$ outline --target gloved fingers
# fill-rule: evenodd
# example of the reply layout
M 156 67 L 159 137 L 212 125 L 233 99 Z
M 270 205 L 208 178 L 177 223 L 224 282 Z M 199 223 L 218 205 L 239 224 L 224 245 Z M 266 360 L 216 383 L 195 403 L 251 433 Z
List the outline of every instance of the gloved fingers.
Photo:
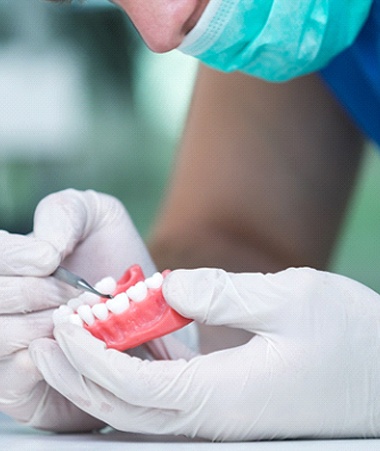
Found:
M 48 386 L 33 361 L 27 348 L 0 360 L 1 383 L 0 388 L 0 411 L 32 427 L 48 430 L 59 431 L 84 431 L 102 427 L 104 424 L 80 410 L 61 395 Z
M 64 325 L 56 328 L 56 337 L 59 343 L 47 340 L 39 340 L 33 343 L 30 349 L 34 361 L 48 383 L 82 409 L 106 422 L 117 429 L 147 433 L 196 435 L 213 439 L 249 437 L 250 427 L 254 430 L 263 413 L 272 417 L 276 404 L 276 399 L 272 400 L 276 386 L 282 390 L 282 374 L 273 367 L 283 363 L 275 349 L 269 350 L 266 341 L 258 337 L 244 346 L 194 358 L 190 361 L 144 361 L 113 350 L 106 350 L 103 343 L 87 334 L 81 327 Z M 245 413 L 249 418 L 248 422 L 244 420 Z
M 37 238 L 46 240 L 54 246 L 61 255 L 62 260 L 67 255 L 71 253 L 78 241 L 86 237 L 86 233 L 88 228 L 88 221 L 86 208 L 83 201 L 83 194 L 73 189 L 69 189 L 60 192 L 51 194 L 40 201 L 34 213 L 34 222 L 33 235 Z
M 307 300 L 312 288 L 316 288 L 315 278 L 319 280 L 317 276 L 318 272 L 307 268 L 301 269 L 292 268 L 275 274 L 247 273 L 228 273 L 220 269 L 175 270 L 165 278 L 163 286 L 163 293 L 166 300 L 174 309 L 184 316 L 209 325 L 221 325 L 248 330 L 253 333 L 263 333 L 272 331 L 286 320 L 286 311 L 288 318 L 291 310 L 296 311 L 300 303 Z M 293 326 L 298 318 L 295 314 L 292 318 Z
M 149 341 L 144 345 L 148 350 L 153 357 L 157 360 L 172 360 L 183 359 L 187 361 L 197 356 L 198 354 L 187 346 L 181 341 L 172 335 L 168 335 Z
M 84 203 L 87 210 L 87 216 L 90 223 L 87 238 L 78 245 L 73 256 L 68 256 L 69 266 L 74 258 L 81 263 L 81 273 L 89 271 L 89 277 L 98 276 L 98 280 L 103 277 L 111 275 L 117 279 L 123 274 L 127 268 L 135 264 L 140 264 L 146 277 L 152 275 L 156 269 L 143 240 L 137 230 L 125 208 L 119 200 L 109 195 L 87 190 L 84 194 L 86 198 Z M 88 269 L 82 264 L 88 259 L 88 254 L 102 265 L 96 265 L 101 268 L 101 272 L 96 275 L 96 268 Z M 96 216 L 92 210 L 97 211 Z
M 154 433 L 165 434 L 174 433 L 176 426 L 175 422 L 178 416 L 178 411 L 166 411 L 133 405 L 125 402 L 119 397 L 81 374 L 68 360 L 56 342 L 48 339 L 40 339 L 31 344 L 29 351 L 33 360 L 43 375 L 48 384 L 83 411 L 96 418 L 119 430 L 140 433 Z M 128 381 L 124 381 L 127 386 Z
M 0 404 L 6 404 L 11 399 L 18 399 L 30 391 L 38 382 L 44 380 L 30 356 L 27 347 L 13 354 L 0 359 L 1 388 L 0 391 Z
M 188 363 L 184 359 L 169 361 L 156 361 L 142 360 L 117 351 L 112 349 L 106 349 L 105 344 L 80 327 L 69 324 L 65 324 L 55 327 L 54 332 L 57 342 L 72 366 L 84 376 L 126 402 L 137 406 L 164 409 L 185 409 L 189 403 L 188 399 L 182 395 L 191 383 L 191 376 L 187 377 Z
M 51 277 L 2 277 L 0 287 L 0 314 L 26 313 L 45 309 L 54 308 L 74 297 L 78 296 L 79 291 Z
M 1 250 L 0 269 L 0 276 L 46 276 L 50 274 L 55 270 L 59 263 L 59 255 L 53 246 L 49 243 L 43 240 L 36 239 L 30 236 L 11 234 L 5 231 L 0 231 L 0 246 Z
M 28 407 L 32 397 L 36 395 L 35 387 L 44 379 L 33 362 L 27 349 L 23 349 L 13 355 L 0 359 L 0 372 L 1 376 L 0 397 L 0 411 L 16 417 L 17 419 L 27 421 L 32 416 L 33 412 Z
M 34 236 L 49 242 L 59 251 L 64 266 L 86 278 L 90 283 L 94 283 L 106 276 L 120 277 L 128 266 L 139 262 L 147 276 L 154 272 L 154 265 L 145 246 L 124 207 L 116 198 L 102 193 L 98 193 L 91 190 L 83 191 L 69 189 L 46 196 L 37 206 L 34 217 Z
M 53 329 L 52 310 L 45 310 L 28 314 L 10 315 L 0 315 L 0 357 L 8 356 L 22 349 L 27 348 L 32 341 L 38 338 L 52 336 Z
M 107 426 L 100 420 L 93 417 L 84 411 L 80 409 L 74 404 L 49 385 L 43 379 L 33 390 L 33 396 L 29 396 L 30 400 L 29 402 L 31 415 L 25 418 L 21 418 L 15 414 L 11 410 L 9 414 L 20 421 L 31 427 L 48 431 L 61 432 L 80 432 L 93 431 Z

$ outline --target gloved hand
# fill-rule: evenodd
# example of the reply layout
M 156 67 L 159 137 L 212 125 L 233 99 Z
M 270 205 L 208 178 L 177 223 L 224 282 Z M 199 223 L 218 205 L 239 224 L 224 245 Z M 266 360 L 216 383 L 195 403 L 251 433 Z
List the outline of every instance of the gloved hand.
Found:
M 34 342 L 30 350 L 32 357 L 48 382 L 80 408 L 119 430 L 163 434 L 182 434 L 218 440 L 248 440 L 303 437 L 323 438 L 338 437 L 370 437 L 380 435 L 380 357 L 380 299 L 379 295 L 359 283 L 344 277 L 305 268 L 288 270 L 275 274 L 229 274 L 221 270 L 207 269 L 173 271 L 164 282 L 164 294 L 168 302 L 183 315 L 209 325 L 224 325 L 247 330 L 255 334 L 249 342 L 241 346 L 186 360 L 147 362 L 106 348 L 82 328 L 69 324 L 55 328 L 56 341 L 45 339 Z
M 118 278 L 129 265 L 139 263 L 147 274 L 154 272 L 154 266 L 143 243 L 121 203 L 112 197 L 91 191 L 81 192 L 73 190 L 67 190 L 49 196 L 40 202 L 35 212 L 34 231 L 30 236 L 13 235 L 6 232 L 0 232 L 0 248 L 1 252 L 0 269 L 0 410 L 20 421 L 35 427 L 57 431 L 84 430 L 100 427 L 103 423 L 83 412 L 46 384 L 29 356 L 28 346 L 36 338 L 52 336 L 52 309 L 63 303 L 79 292 L 48 276 L 61 264 L 93 282 L 109 275 Z

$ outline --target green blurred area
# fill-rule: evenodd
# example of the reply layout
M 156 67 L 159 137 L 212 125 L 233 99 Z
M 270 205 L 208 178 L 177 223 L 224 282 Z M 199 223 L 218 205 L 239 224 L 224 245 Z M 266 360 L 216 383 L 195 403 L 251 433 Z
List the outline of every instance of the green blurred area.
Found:
M 162 197 L 186 114 L 196 70 L 196 62 L 176 52 L 156 56 L 146 49 L 125 16 L 117 8 L 72 8 L 25 0 L 0 0 L 0 227 L 15 232 L 25 233 L 32 229 L 32 215 L 37 202 L 49 193 L 71 187 L 79 189 L 93 189 L 111 194 L 123 201 L 143 237 L 147 235 Z M 359 280 L 380 292 L 380 280 L 378 268 L 380 249 L 380 156 L 375 149 L 369 148 L 330 269 Z M 57 134 L 51 133 L 56 126 Z
M 340 238 L 335 251 L 331 266 L 332 270 L 360 281 L 380 293 L 380 276 L 379 272 L 380 254 L 380 154 L 377 149 L 369 147 L 367 151 L 357 186 L 351 202 L 345 223 L 342 230 Z
M 0 0 L 0 139 L 0 227 L 14 232 L 25 233 L 31 230 L 33 212 L 38 201 L 50 193 L 70 187 L 80 189 L 92 189 L 114 195 L 123 201 L 141 233 L 145 236 L 158 207 L 187 108 L 196 67 L 195 62 L 177 52 L 159 56 L 147 50 L 126 16 L 122 11 L 104 1 L 105 7 L 91 7 L 91 3 L 80 6 L 56 5 L 31 0 Z

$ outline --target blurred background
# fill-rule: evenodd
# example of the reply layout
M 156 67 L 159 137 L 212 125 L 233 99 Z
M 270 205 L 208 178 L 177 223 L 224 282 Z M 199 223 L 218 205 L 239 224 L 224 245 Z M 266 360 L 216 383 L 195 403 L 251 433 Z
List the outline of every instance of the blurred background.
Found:
M 147 50 L 124 14 L 105 0 L 89 0 L 87 4 L 55 5 L 39 0 L 0 0 L 0 228 L 19 233 L 31 231 L 33 211 L 38 201 L 49 193 L 70 187 L 81 189 L 90 188 L 111 194 L 121 199 L 129 211 L 141 234 L 146 237 L 159 204 L 185 118 L 196 71 L 195 61 L 176 52 L 157 56 Z M 380 154 L 369 145 L 352 203 L 330 269 L 354 278 L 380 291 L 379 263 L 380 259 Z
M 32 214 L 38 201 L 48 193 L 70 187 L 81 189 L 91 188 L 115 195 L 124 202 L 144 236 L 154 214 L 186 112 L 196 68 L 195 62 L 176 51 L 161 57 L 146 49 L 125 14 L 105 0 L 90 0 L 84 4 L 58 5 L 39 0 L 0 0 L 0 227 L 16 232 L 28 232 L 32 226 Z

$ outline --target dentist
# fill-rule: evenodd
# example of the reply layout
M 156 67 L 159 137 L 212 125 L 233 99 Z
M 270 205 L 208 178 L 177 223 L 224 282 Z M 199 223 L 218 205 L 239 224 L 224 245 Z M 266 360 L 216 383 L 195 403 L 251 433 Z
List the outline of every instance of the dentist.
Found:
M 53 430 L 84 430 L 107 424 L 124 431 L 181 434 L 217 440 L 246 440 L 296 438 L 380 437 L 380 296 L 360 283 L 325 271 L 354 182 L 366 137 L 380 144 L 380 81 L 379 76 L 380 4 L 378 0 L 209 0 L 160 0 L 154 1 L 116 0 L 129 15 L 150 49 L 161 52 L 177 48 L 203 61 L 168 196 L 149 243 L 149 252 L 158 268 L 200 268 L 173 271 L 164 282 L 164 298 L 183 315 L 194 319 L 200 324 L 201 352 L 198 356 L 167 341 L 155 355 L 166 359 L 149 361 L 104 348 L 102 343 L 77 326 L 63 324 L 54 330 L 55 340 L 49 339 L 48 309 L 64 300 L 61 292 L 52 301 L 44 297 L 44 286 L 55 282 L 45 278 L 63 259 L 78 272 L 89 259 L 105 262 L 97 271 L 117 274 L 130 258 L 153 269 L 152 261 L 123 208 L 114 200 L 95 193 L 63 192 L 45 198 L 37 208 L 33 237 L 2 236 L 2 247 L 8 248 L 2 268 L 4 279 L 17 294 L 18 304 L 2 302 L 4 324 L 11 319 L 18 333 L 3 327 L 2 363 L 10 380 L 1 389 L 1 409 L 27 424 Z M 11 379 L 15 371 L 27 367 L 33 376 L 27 383 Z M 115 229 L 121 242 L 110 255 Z M 34 298 L 19 295 L 35 285 Z M 41 315 L 45 327 L 31 328 Z M 36 249 L 44 249 L 44 258 L 36 258 Z M 30 288 L 20 293 L 20 283 Z M 30 327 L 16 327 L 27 321 Z

